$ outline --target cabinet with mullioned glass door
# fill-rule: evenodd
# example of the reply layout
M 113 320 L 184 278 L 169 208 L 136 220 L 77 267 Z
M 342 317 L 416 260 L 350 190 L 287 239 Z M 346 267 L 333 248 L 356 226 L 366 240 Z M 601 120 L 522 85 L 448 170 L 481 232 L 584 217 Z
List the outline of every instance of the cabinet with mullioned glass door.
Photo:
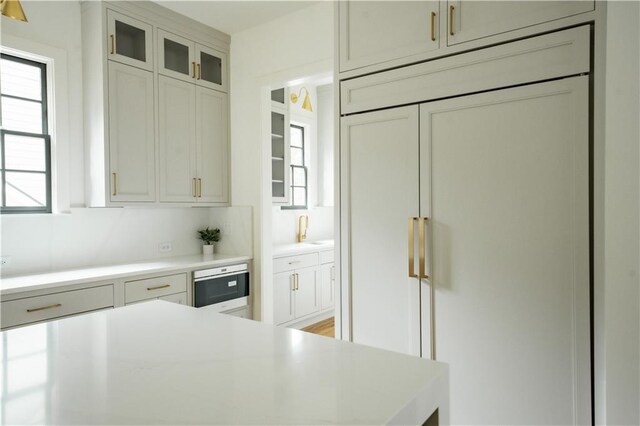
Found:
M 290 159 L 290 149 L 289 114 L 287 102 L 287 88 L 282 88 L 271 91 L 270 131 L 271 155 L 272 203 L 278 205 L 288 205 L 290 201 Z

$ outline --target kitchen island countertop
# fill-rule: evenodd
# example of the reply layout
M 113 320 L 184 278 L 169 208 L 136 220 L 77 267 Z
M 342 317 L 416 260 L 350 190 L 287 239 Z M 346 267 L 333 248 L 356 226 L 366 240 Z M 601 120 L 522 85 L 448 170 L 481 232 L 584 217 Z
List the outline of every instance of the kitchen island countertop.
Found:
M 344 424 L 423 423 L 438 407 L 440 424 L 448 422 L 448 368 L 445 364 L 216 313 L 210 310 L 193 308 L 160 301 L 155 301 L 11 330 L 2 333 L 3 372 L 2 403 L 4 424 Z

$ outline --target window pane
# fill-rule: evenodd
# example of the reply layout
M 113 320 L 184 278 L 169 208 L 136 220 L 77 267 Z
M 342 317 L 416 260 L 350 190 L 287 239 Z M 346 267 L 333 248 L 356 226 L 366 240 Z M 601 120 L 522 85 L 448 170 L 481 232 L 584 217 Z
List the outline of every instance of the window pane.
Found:
M 46 176 L 42 173 L 34 173 L 6 172 L 6 207 L 42 207 L 46 205 Z
M 2 59 L 0 68 L 1 74 L 1 80 L 2 93 L 8 95 L 37 100 L 42 100 L 41 69 L 38 67 L 6 59 Z
M 299 186 L 306 186 L 306 177 L 305 170 L 302 168 L 294 167 L 293 170 L 293 176 L 292 185 Z
M 44 138 L 37 138 L 6 134 L 5 137 L 6 169 L 30 170 L 37 171 L 46 171 L 45 142 Z
M 296 206 L 306 206 L 306 188 L 299 188 L 295 187 L 294 189 L 293 187 L 293 205 Z
M 291 139 L 290 143 L 292 147 L 298 147 L 302 148 L 303 140 L 303 129 L 299 127 L 291 126 L 291 130 L 290 135 L 291 135 Z
M 292 165 L 298 165 L 300 166 L 304 165 L 303 158 L 303 153 L 302 149 L 292 148 L 291 151 L 291 158 L 290 160 Z
M 43 133 L 42 110 L 42 105 L 40 102 L 26 101 L 12 98 L 2 97 L 2 115 L 3 125 L 5 129 L 33 133 Z

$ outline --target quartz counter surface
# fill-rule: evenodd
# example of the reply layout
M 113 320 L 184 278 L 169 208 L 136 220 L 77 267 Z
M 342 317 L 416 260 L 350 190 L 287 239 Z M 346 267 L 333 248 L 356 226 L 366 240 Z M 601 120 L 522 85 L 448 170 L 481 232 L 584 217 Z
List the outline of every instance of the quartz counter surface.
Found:
M 132 263 L 91 267 L 60 271 L 54 271 L 43 273 L 0 278 L 0 296 L 6 296 L 27 291 L 41 290 L 70 285 L 112 280 L 140 274 L 168 273 L 179 270 L 200 269 L 252 260 L 250 256 L 239 256 L 215 254 L 211 255 L 197 255 L 165 258 Z
M 154 301 L 2 332 L 2 374 L 1 398 L 4 424 L 381 424 L 386 423 L 421 424 L 439 407 L 440 423 L 446 423 L 448 402 L 448 368 L 445 364 L 216 313 L 206 309 L 198 309 L 160 301 Z

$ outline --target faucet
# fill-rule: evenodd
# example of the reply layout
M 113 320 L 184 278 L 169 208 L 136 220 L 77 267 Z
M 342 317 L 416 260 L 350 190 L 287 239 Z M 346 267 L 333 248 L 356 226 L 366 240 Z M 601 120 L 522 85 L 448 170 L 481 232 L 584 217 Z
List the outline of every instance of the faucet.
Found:
M 301 242 L 307 238 L 307 232 L 309 224 L 309 220 L 308 215 L 301 215 L 298 219 L 298 233 L 297 238 L 298 242 Z M 303 217 L 304 219 L 304 232 L 302 231 L 303 227 L 302 222 L 303 224 Z

